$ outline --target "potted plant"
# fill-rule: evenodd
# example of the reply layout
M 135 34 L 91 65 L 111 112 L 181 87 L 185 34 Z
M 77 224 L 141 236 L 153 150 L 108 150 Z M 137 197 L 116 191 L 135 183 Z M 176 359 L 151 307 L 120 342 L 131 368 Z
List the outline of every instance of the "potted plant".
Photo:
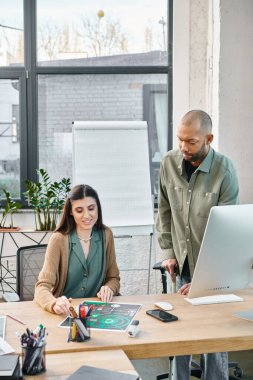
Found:
M 21 208 L 22 206 L 19 202 L 13 201 L 10 194 L 6 189 L 2 189 L 3 192 L 5 196 L 4 205 L 1 205 L 1 206 L 3 210 L 2 215 L 0 221 L 0 229 L 3 230 L 14 230 L 14 231 L 19 229 L 18 227 L 14 227 L 13 220 L 13 214 L 17 212 L 17 210 Z M 10 222 L 9 226 L 6 226 L 7 219 L 8 215 L 10 219 Z
M 52 182 L 47 172 L 43 169 L 39 169 L 37 172 L 41 181 L 36 183 L 29 180 L 25 181 L 27 191 L 24 194 L 28 203 L 28 205 L 33 207 L 35 215 L 35 220 L 36 230 L 45 231 L 53 231 L 56 227 L 58 217 L 63 208 L 67 195 L 71 188 L 70 185 L 70 178 L 63 178 L 58 182 Z

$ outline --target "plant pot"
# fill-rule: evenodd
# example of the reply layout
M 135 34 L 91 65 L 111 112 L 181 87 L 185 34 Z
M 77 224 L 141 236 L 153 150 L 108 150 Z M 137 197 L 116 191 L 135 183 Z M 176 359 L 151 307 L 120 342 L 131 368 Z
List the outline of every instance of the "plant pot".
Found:
M 0 232 L 11 232 L 20 231 L 21 228 L 19 227 L 12 227 L 14 228 L 6 227 L 0 227 Z

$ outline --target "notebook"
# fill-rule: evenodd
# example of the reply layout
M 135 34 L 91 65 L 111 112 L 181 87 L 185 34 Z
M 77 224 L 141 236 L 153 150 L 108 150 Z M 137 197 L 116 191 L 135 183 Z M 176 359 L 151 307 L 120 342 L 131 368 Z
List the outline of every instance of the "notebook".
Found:
M 19 355 L 17 354 L 6 354 L 8 355 L 4 355 L 0 356 L 0 378 L 4 376 L 11 376 L 13 375 L 19 361 Z
M 136 375 L 128 374 L 120 372 L 113 371 L 111 370 L 98 368 L 90 366 L 81 366 L 81 367 L 66 379 L 67 380 L 81 380 L 85 379 L 94 380 L 102 380 L 100 379 L 107 380 L 138 380 L 140 376 Z
M 238 312 L 234 314 L 233 315 L 233 316 L 241 318 L 252 322 L 253 320 L 253 309 L 248 310 L 239 312 Z

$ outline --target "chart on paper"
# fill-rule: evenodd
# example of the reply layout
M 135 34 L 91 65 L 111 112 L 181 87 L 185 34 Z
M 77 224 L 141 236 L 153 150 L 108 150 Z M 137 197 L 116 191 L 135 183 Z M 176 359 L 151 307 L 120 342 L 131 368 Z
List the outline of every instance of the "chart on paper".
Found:
M 128 327 L 141 307 L 140 304 L 114 303 L 107 303 L 90 301 L 86 301 L 82 304 L 90 307 L 92 305 L 94 306 L 94 310 L 93 310 L 89 319 L 89 325 L 91 329 L 105 330 L 114 331 L 119 331 L 123 332 L 127 330 Z M 70 323 L 69 318 L 66 318 L 58 327 L 69 327 Z

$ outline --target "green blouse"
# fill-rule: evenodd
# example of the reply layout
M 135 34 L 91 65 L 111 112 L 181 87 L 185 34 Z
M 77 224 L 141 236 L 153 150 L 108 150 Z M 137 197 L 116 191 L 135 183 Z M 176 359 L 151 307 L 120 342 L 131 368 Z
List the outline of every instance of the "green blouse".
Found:
M 89 251 L 87 259 L 85 258 L 83 249 L 77 235 L 76 230 L 69 235 L 69 252 L 68 271 L 67 278 L 63 294 L 68 298 L 77 298 L 96 297 L 97 293 L 100 289 L 104 282 L 106 270 L 105 234 L 105 231 L 98 231 L 94 226 L 92 233 L 92 237 Z

